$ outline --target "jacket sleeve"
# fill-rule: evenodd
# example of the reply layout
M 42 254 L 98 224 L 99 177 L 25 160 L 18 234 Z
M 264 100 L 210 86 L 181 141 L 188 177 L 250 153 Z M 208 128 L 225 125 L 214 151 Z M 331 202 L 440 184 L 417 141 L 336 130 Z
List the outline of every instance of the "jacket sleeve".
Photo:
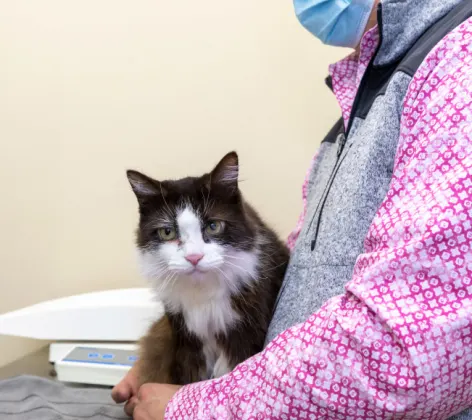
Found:
M 431 54 L 412 80 L 404 105 L 398 149 L 390 188 L 372 223 L 365 241 L 365 251 L 357 260 L 352 279 L 347 285 L 345 294 L 331 299 L 305 322 L 289 329 L 272 341 L 264 351 L 236 367 L 234 371 L 221 378 L 184 387 L 167 406 L 166 419 L 380 419 L 405 418 L 444 419 L 472 404 L 472 132 L 472 77 L 470 41 L 461 43 L 450 40 Z M 453 36 L 471 40 L 470 26 L 463 25 Z

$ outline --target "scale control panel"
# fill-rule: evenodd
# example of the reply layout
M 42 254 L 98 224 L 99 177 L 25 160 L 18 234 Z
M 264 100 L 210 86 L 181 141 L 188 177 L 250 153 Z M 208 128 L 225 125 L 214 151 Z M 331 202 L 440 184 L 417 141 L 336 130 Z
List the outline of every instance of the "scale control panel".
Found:
M 138 359 L 137 351 L 115 349 L 99 348 L 75 347 L 62 361 L 69 362 L 88 363 L 125 366 L 133 366 Z

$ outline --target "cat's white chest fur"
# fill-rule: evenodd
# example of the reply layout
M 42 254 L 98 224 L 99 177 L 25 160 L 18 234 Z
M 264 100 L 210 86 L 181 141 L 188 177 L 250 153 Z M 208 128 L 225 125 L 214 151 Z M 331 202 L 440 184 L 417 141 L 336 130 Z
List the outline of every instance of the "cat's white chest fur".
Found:
M 209 340 L 205 342 L 203 348 L 203 352 L 205 356 L 207 372 L 207 376 L 201 380 L 204 380 L 210 378 L 216 378 L 224 375 L 228 373 L 232 370 L 232 366 L 230 366 L 229 362 L 225 354 L 222 350 L 217 344 L 215 340 Z
M 216 343 L 216 335 L 220 334 L 224 334 L 240 320 L 239 314 L 232 308 L 230 296 L 216 296 L 211 299 L 201 300 L 195 295 L 195 291 L 185 296 L 180 296 L 182 303 L 183 315 L 188 329 L 204 342 L 203 351 L 206 361 L 207 373 L 209 377 L 219 377 L 231 371 L 231 367 L 223 351 Z
M 223 297 L 219 299 L 212 299 L 204 303 L 186 302 L 182 304 L 183 313 L 186 323 L 188 329 L 203 340 L 207 340 L 220 333 L 225 334 L 229 328 L 233 326 L 238 321 L 240 317 L 233 309 L 231 305 L 231 301 L 229 297 Z

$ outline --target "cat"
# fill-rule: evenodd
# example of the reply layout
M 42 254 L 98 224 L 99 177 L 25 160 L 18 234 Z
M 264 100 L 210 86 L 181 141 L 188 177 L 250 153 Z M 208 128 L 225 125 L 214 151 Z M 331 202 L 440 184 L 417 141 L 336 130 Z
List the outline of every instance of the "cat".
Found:
M 289 259 L 289 250 L 243 198 L 238 185 L 239 166 L 237 153 L 231 152 L 225 156 L 211 172 L 202 176 L 159 182 L 137 171 L 129 170 L 127 176 L 138 202 L 140 217 L 136 240 L 141 270 L 150 281 L 165 309 L 165 315 L 152 324 L 140 344 L 140 357 L 137 363 L 139 383 L 157 382 L 183 385 L 221 376 L 229 372 L 238 364 L 262 350 L 265 337 Z

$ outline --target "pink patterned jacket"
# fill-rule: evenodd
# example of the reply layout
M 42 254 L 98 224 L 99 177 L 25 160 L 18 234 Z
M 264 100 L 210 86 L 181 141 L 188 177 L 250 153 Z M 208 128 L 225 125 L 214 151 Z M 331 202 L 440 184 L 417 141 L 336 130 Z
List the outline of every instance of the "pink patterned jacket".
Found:
M 365 239 L 363 253 L 357 258 L 352 278 L 346 285 L 344 294 L 333 297 L 307 319 L 277 335 L 262 352 L 236 367 L 233 372 L 224 377 L 183 387 L 168 405 L 165 419 L 394 419 L 444 419 L 472 405 L 472 20 L 468 19 L 438 43 L 423 62 L 408 85 L 400 117 L 400 131 L 392 178 L 387 193 L 376 212 Z M 345 122 L 349 120 L 352 104 L 361 79 L 378 43 L 378 29 L 365 34 L 360 53 L 352 55 L 331 67 L 334 91 L 340 104 Z M 288 243 L 293 247 L 305 222 L 305 211 Z M 312 166 L 318 165 L 316 155 Z

